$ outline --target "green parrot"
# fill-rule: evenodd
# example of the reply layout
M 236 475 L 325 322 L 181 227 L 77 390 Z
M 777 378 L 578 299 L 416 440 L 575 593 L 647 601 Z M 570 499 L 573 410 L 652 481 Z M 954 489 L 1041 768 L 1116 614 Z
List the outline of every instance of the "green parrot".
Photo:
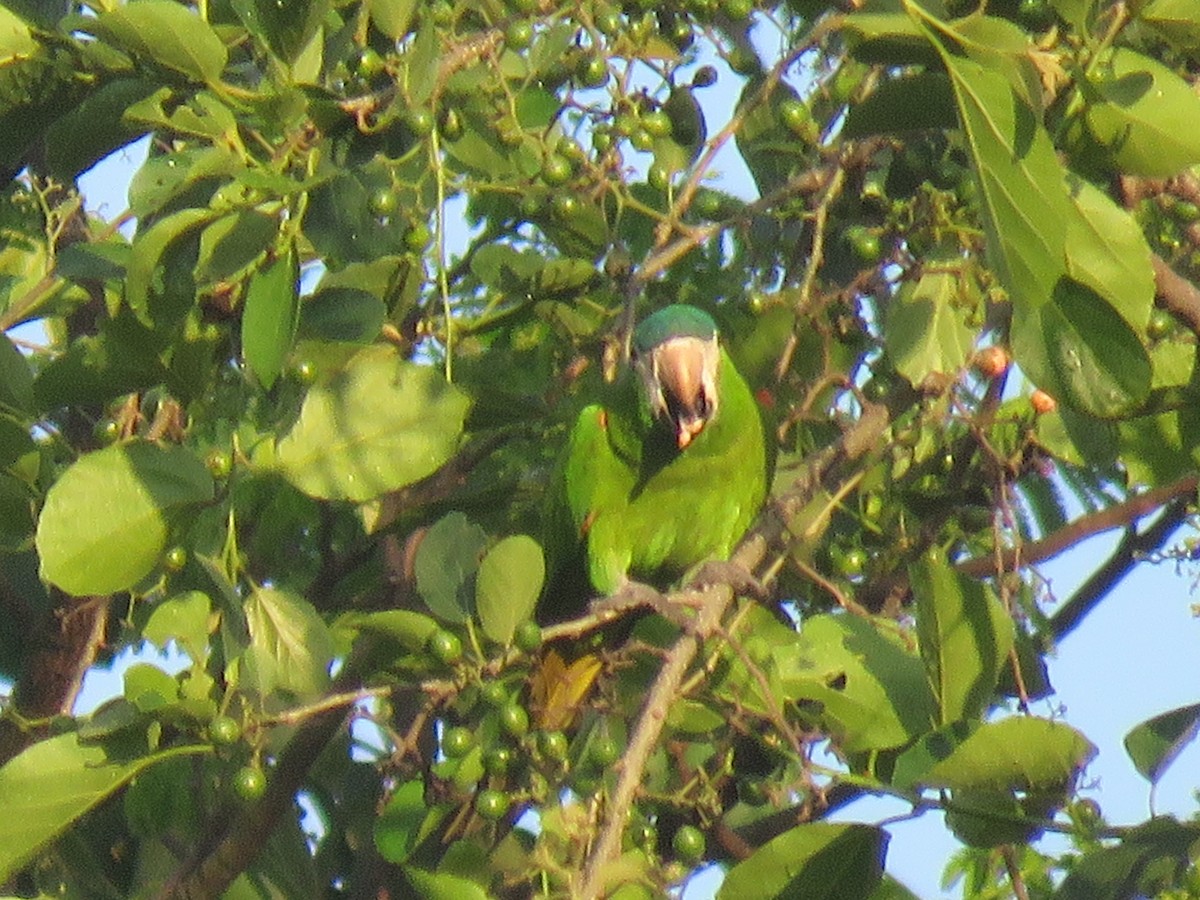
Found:
M 717 326 L 709 314 L 689 305 L 670 305 L 648 316 L 634 331 L 632 363 L 638 378 L 624 377 L 610 403 L 589 405 L 581 411 L 570 435 L 565 462 L 566 500 L 577 538 L 584 543 L 588 576 L 596 592 L 613 594 L 632 577 L 648 581 L 665 574 L 674 576 L 707 559 L 726 560 L 753 520 L 765 498 L 767 469 L 763 424 L 752 391 L 720 344 Z

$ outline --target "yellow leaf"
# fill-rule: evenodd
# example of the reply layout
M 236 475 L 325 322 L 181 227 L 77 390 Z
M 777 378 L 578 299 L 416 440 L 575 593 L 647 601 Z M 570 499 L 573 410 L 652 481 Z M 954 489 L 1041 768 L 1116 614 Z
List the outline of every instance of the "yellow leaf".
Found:
M 568 666 L 556 651 L 551 650 L 546 653 L 538 670 L 534 673 L 531 686 L 532 704 L 535 721 L 539 728 L 550 731 L 564 729 L 571 723 L 584 699 L 601 671 L 602 665 L 599 657 L 589 654 L 577 659 Z

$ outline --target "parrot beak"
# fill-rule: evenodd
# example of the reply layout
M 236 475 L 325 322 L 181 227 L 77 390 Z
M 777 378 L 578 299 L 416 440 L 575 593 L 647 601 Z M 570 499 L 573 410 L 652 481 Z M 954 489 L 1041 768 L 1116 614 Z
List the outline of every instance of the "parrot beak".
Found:
M 717 412 L 718 400 L 716 380 L 719 351 L 717 340 L 704 340 L 693 337 L 678 337 L 663 342 L 637 361 L 655 419 L 667 419 L 674 433 L 678 449 L 682 451 L 698 436 Z

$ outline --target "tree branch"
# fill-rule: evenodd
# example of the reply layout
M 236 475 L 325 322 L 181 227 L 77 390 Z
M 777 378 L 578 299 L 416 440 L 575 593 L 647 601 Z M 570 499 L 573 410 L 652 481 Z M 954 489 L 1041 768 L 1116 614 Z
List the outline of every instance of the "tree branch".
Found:
M 998 554 L 978 557 L 959 564 L 958 571 L 973 577 L 982 577 L 1013 571 L 1020 567 L 1045 561 L 1058 555 L 1087 537 L 1120 527 L 1127 527 L 1140 518 L 1175 500 L 1185 500 L 1195 495 L 1200 479 L 1193 473 L 1170 484 L 1138 494 L 1123 502 L 1078 519 L 1040 540 L 1005 549 Z
M 1187 517 L 1189 501 L 1181 496 L 1169 503 L 1162 513 L 1146 531 L 1139 533 L 1131 526 L 1115 551 L 1103 565 L 1092 574 L 1049 619 L 1049 634 L 1057 641 L 1069 634 L 1099 602 L 1145 555 L 1161 549 Z

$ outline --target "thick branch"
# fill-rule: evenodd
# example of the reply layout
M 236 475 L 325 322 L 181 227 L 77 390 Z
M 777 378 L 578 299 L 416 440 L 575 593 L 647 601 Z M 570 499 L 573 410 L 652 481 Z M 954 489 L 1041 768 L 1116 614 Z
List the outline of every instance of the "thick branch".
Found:
M 966 561 L 958 566 L 959 571 L 973 577 L 983 577 L 996 574 L 1000 571 L 1010 572 L 1020 567 L 1045 561 L 1058 555 L 1086 538 L 1112 529 L 1129 526 L 1137 520 L 1176 500 L 1185 500 L 1195 495 L 1200 478 L 1193 474 L 1181 478 L 1169 485 L 1146 491 L 1120 503 L 1079 519 L 1040 540 L 1005 549 L 997 555 L 990 554 Z
M 1131 527 L 1112 556 L 1083 583 L 1075 592 L 1051 617 L 1049 623 L 1050 634 L 1056 642 L 1072 631 L 1099 602 L 1145 555 L 1161 549 L 1188 515 L 1188 499 L 1178 498 L 1170 503 L 1158 518 L 1146 531 L 1139 533 Z

